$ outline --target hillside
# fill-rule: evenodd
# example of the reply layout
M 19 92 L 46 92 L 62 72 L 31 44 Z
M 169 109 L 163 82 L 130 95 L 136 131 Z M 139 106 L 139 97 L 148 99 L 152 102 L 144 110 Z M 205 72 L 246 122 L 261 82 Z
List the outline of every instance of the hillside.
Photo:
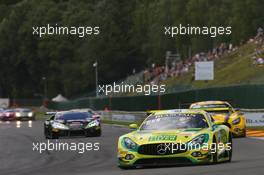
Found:
M 226 86 L 242 84 L 259 84 L 264 83 L 264 66 L 259 66 L 255 65 L 252 57 L 254 56 L 257 45 L 254 43 L 249 43 L 240 47 L 235 51 L 226 55 L 215 61 L 215 79 L 211 81 L 193 81 L 194 68 L 192 67 L 189 72 L 179 77 L 173 77 L 162 82 L 166 84 L 168 89 L 179 89 L 180 87 L 195 88 L 203 88 L 221 86 Z M 262 59 L 263 57 L 263 52 L 262 53 Z M 263 50 L 263 45 L 261 49 Z

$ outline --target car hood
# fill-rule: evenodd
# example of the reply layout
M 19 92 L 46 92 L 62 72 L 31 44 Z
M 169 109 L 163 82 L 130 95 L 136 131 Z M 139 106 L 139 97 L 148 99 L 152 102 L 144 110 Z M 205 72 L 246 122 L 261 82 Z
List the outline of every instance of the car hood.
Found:
M 218 114 L 212 115 L 212 116 L 215 121 L 224 122 L 225 123 L 226 122 L 230 122 L 238 116 L 238 114 L 237 113 L 234 113 L 230 114 Z
M 135 131 L 129 134 L 125 135 L 124 136 L 124 137 L 128 137 L 130 138 L 138 144 L 155 143 L 171 143 L 180 142 L 184 143 L 189 141 L 193 139 L 195 137 L 207 131 L 207 129 L 202 129 L 196 128 L 198 129 L 181 129 L 177 130 L 161 131 Z
M 227 114 L 214 114 L 216 115 L 212 115 L 212 116 L 215 121 L 224 122 L 226 121 L 229 115 Z

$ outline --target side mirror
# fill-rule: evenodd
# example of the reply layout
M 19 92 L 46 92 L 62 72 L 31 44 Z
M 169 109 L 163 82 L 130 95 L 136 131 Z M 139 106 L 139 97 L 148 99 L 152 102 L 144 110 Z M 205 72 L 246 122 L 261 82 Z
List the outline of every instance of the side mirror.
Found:
M 235 108 L 234 111 L 238 113 L 240 115 L 244 115 L 243 111 L 242 113 L 240 109 L 241 108 Z
M 136 124 L 130 124 L 129 127 L 131 129 L 138 129 L 138 125 Z
M 96 114 L 92 116 L 94 119 L 100 119 L 101 118 L 100 115 Z

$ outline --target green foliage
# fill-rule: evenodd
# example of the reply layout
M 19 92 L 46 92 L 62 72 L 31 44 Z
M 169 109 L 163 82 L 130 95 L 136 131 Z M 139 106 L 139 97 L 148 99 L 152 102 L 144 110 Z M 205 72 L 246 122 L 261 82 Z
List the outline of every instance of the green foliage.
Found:
M 236 44 L 255 34 L 257 27 L 263 25 L 264 18 L 263 3 L 259 0 L 236 0 L 232 1 L 226 0 L 133 0 L 129 1 L 117 0 L 42 0 L 38 1 L 32 0 L 14 0 L 10 1 L 0 1 L 0 96 L 7 96 L 17 98 L 29 98 L 42 93 L 44 84 L 42 77 L 47 77 L 48 89 L 48 96 L 52 97 L 59 93 L 63 94 L 69 97 L 93 91 L 95 86 L 93 62 L 98 61 L 99 83 L 110 83 L 121 79 L 132 73 L 134 68 L 138 71 L 154 63 L 159 64 L 164 64 L 165 51 L 169 50 L 180 53 L 184 59 L 188 56 L 189 48 L 193 48 L 191 52 L 206 51 L 220 42 L 232 42 Z M 232 33 L 231 37 L 223 36 L 214 38 L 197 36 L 180 36 L 172 39 L 164 36 L 164 26 L 174 25 L 178 27 L 178 24 L 200 26 L 232 26 Z M 32 35 L 32 26 L 45 26 L 48 24 L 66 26 L 100 26 L 100 35 L 81 38 L 74 36 L 45 36 L 41 38 Z

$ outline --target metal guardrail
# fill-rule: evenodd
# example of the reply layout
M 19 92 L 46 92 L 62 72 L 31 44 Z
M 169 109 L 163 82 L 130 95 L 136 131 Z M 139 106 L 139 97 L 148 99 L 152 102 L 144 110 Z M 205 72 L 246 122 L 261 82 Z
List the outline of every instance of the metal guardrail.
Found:
M 245 112 L 264 112 L 264 109 L 240 109 L 240 111 Z
M 135 122 L 142 121 L 147 117 L 147 113 L 145 112 L 137 111 L 139 112 L 118 111 L 107 111 L 109 112 L 103 111 L 99 111 L 101 114 L 103 120 L 106 120 L 116 122 L 114 121 L 121 122 L 126 122 L 130 123 Z M 264 126 L 264 109 L 240 109 L 245 115 L 247 122 L 247 126 Z
M 98 111 L 101 115 L 103 120 L 115 121 L 132 122 L 144 120 L 147 116 L 146 112 L 142 112 L 140 111 L 136 112 L 120 111 L 108 111 L 110 112 L 102 111 Z

